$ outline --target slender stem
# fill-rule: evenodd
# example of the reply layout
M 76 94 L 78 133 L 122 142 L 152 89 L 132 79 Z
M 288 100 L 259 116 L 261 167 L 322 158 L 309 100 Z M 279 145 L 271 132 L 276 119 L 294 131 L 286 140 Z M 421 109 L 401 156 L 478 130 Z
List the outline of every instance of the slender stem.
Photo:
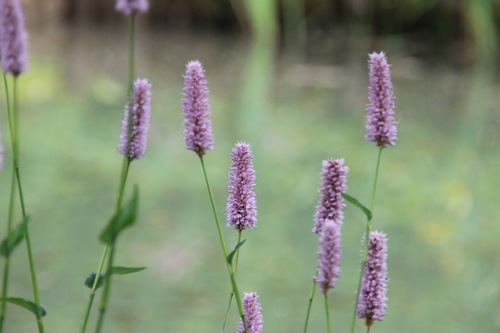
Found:
M 222 330 L 221 332 L 224 332 L 226 326 L 228 314 L 232 303 L 232 300 L 234 296 L 234 292 L 232 288 L 231 289 L 231 290 L 227 308 L 225 314 Z M 235 263 L 234 274 L 236 278 L 237 273 L 239 258 L 240 248 L 237 248 Z M 242 231 L 239 231 L 237 245 L 241 242 Z
M 373 220 L 373 214 L 375 198 L 378 179 L 379 170 L 381 158 L 382 150 L 384 148 L 379 148 L 378 156 L 377 159 L 374 179 L 371 196 L 370 206 L 370 210 L 372 213 L 372 219 L 367 220 L 364 245 L 362 258 L 357 290 L 352 319 L 351 324 L 351 333 L 354 333 L 356 321 L 357 308 L 359 302 L 359 298 L 364 272 L 367 260 L 369 243 L 369 236 L 372 228 Z
M 111 274 L 106 274 L 103 287 L 104 288 L 99 310 L 99 315 L 97 324 L 95 333 L 101 332 L 109 300 L 110 295 L 111 283 Z M 123 162 L 120 183 L 117 199 L 115 210 L 116 215 L 121 208 L 126 181 L 131 161 L 125 156 Z M 107 265 L 106 272 L 109 272 L 113 266 L 115 251 L 115 246 L 116 240 L 114 239 L 107 245 L 109 248 L 109 253 Z
M 381 153 L 382 155 L 383 148 L 379 148 L 377 159 L 375 172 L 373 185 L 372 190 L 370 205 L 370 209 L 373 215 L 376 191 L 377 187 L 379 170 L 381 158 Z
M 127 96 L 131 96 L 132 92 L 133 82 L 135 74 L 135 14 L 130 17 L 129 26 L 129 52 L 128 77 Z
M 108 243 L 105 247 L 101 257 L 94 281 L 89 299 L 83 321 L 82 322 L 80 331 L 81 333 L 85 332 L 89 317 L 90 312 L 96 292 L 98 283 L 101 276 L 102 269 L 109 250 L 109 248 Z
M 114 242 L 106 244 L 106 245 L 101 256 L 96 274 L 96 277 L 94 281 L 89 299 L 82 322 L 81 326 L 80 333 L 85 333 L 90 313 L 100 277 L 103 270 L 104 264 L 108 257 L 108 269 L 109 267 L 109 262 L 108 253 L 110 254 L 110 258 L 114 252 Z M 115 207 L 115 214 L 117 214 L 121 207 L 126 182 L 130 165 L 130 161 L 124 156 L 120 177 L 120 181 L 117 195 L 117 199 Z M 110 281 L 109 275 L 105 275 L 104 288 L 106 294 L 107 292 L 109 298 L 109 287 L 106 288 Z M 101 327 L 103 319 L 101 318 L 104 314 L 100 314 L 99 320 Z M 101 309 L 102 307 L 102 301 L 101 303 Z M 112 264 L 112 258 L 111 261 Z
M 8 285 L 10 266 L 10 251 L 6 256 L 4 266 L 4 271 L 2 287 L 2 299 L 0 314 L 0 333 L 4 332 L 3 331 L 3 326 L 6 314 L 7 303 L 6 299 L 8 296 Z M 12 173 L 10 191 L 9 205 L 7 221 L 7 237 L 9 236 L 12 229 L 13 219 L 14 206 L 16 187 L 16 183 L 15 172 L 13 168 Z
M 0 311 L 0 333 L 3 332 L 3 326 L 6 314 L 7 303 L 6 299 L 8 296 L 8 284 L 10 265 L 10 253 L 7 253 L 4 264 L 4 270 L 2 286 L 2 299 Z M 9 236 L 12 228 L 13 220 L 14 203 L 15 199 L 16 183 L 15 171 L 13 167 L 12 171 L 9 202 L 9 207 L 7 221 L 7 237 Z M 7 79 L 5 71 L 3 73 L 4 83 L 6 99 L 7 108 L 10 109 L 10 99 Z
M 311 310 L 312 305 L 315 294 L 316 287 L 316 283 L 313 279 L 313 286 L 309 297 L 307 310 L 305 322 L 304 327 L 304 333 L 308 332 L 307 331 L 308 324 Z
M 18 91 L 17 76 L 14 76 L 13 83 L 13 103 L 11 109 L 9 99 L 7 98 L 7 108 L 9 121 L 9 125 L 13 155 L 13 167 L 17 184 L 19 197 L 23 220 L 26 220 L 26 211 L 21 181 L 19 163 L 19 151 L 17 139 L 18 125 Z M 31 246 L 28 224 L 26 222 L 25 227 L 25 236 L 31 279 L 34 298 L 34 302 L 38 307 L 40 304 L 38 286 Z M 40 333 L 44 333 L 44 328 L 41 314 L 36 312 L 38 330 Z M 8 82 L 5 72 L 4 74 L 4 81 L 7 95 L 8 97 Z
M 99 315 L 97 324 L 95 332 L 97 333 L 101 332 L 103 325 L 109 299 L 110 292 L 111 286 L 111 275 L 106 273 L 104 284 L 104 289 L 99 310 Z M 115 240 L 109 244 L 110 252 L 108 257 L 108 261 L 107 265 L 106 272 L 110 272 L 111 268 L 113 265 L 115 250 Z
M 224 237 L 222 233 L 221 225 L 215 205 L 213 196 L 209 182 L 204 162 L 203 157 L 200 156 L 200 160 L 202 167 L 205 180 L 207 188 L 216 225 L 218 234 L 227 268 L 229 276 L 231 281 L 232 287 L 235 297 L 235 301 L 237 302 L 237 306 L 244 328 L 244 332 L 248 333 L 248 330 L 246 322 L 245 315 L 240 294 L 238 288 L 235 276 L 232 265 L 227 261 L 228 252 Z
M 327 329 L 327 333 L 330 333 L 331 331 L 330 317 L 329 312 L 329 306 L 327 294 L 328 293 L 324 293 L 324 301 L 326 317 Z

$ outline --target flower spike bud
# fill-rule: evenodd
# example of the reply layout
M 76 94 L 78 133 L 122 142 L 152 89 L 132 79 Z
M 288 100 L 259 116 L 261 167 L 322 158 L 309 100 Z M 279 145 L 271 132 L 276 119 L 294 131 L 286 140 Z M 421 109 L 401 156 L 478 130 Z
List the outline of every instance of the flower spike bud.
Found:
M 342 193 L 345 193 L 347 189 L 346 178 L 349 168 L 344 165 L 344 159 L 332 159 L 323 161 L 322 166 L 322 180 L 320 190 L 320 201 L 316 207 L 315 220 L 315 224 L 313 229 L 313 233 L 320 234 L 324 223 L 327 220 L 331 220 L 340 225 L 343 221 L 343 214 L 342 210 L 345 205 Z
M 206 150 L 214 150 L 214 141 L 211 122 L 209 118 L 210 113 L 209 111 L 208 84 L 205 78 L 204 69 L 199 61 L 190 61 L 186 67 L 186 72 L 184 78 L 183 102 L 184 128 L 185 143 L 188 149 L 196 152 L 200 158 L 204 155 Z
M 369 102 L 366 109 L 367 113 L 366 131 L 365 140 L 375 142 L 379 148 L 384 148 L 387 146 L 394 146 L 397 139 L 397 131 L 396 122 L 394 118 L 394 113 L 395 105 L 389 65 L 383 52 L 377 53 L 373 52 L 369 56 Z
M 372 325 L 374 320 L 382 321 L 385 315 L 387 307 L 386 287 L 387 283 L 387 238 L 385 234 L 377 231 L 370 232 L 367 262 L 365 268 L 362 281 L 357 310 L 357 318 L 365 318 L 366 324 L 369 328 Z
M 318 276 L 313 279 L 320 287 L 323 293 L 327 294 L 328 290 L 335 287 L 337 280 L 340 275 L 341 251 L 341 244 L 340 225 L 331 220 L 325 220 L 320 237 L 320 245 L 318 253 Z
M 0 15 L 0 50 L 2 65 L 4 72 L 13 74 L 15 77 L 27 70 L 27 34 L 25 29 L 24 18 L 22 8 L 19 0 L 1 0 Z
M 229 174 L 229 181 L 228 190 L 229 194 L 226 207 L 227 215 L 227 227 L 234 227 L 240 232 L 245 229 L 255 227 L 257 222 L 256 215 L 257 215 L 255 194 L 254 190 L 255 184 L 255 173 L 252 162 L 253 158 L 251 150 L 249 145 L 245 143 L 237 143 L 232 152 L 232 165 Z
M 137 79 L 134 83 L 134 88 L 131 101 L 126 103 L 122 124 L 122 130 L 120 138 L 120 143 L 118 147 L 119 152 L 127 157 L 130 161 L 141 158 L 144 154 L 147 146 L 148 134 L 150 121 L 151 105 L 151 84 L 145 79 Z
M 149 4 L 148 0 L 117 0 L 116 4 L 115 9 L 125 15 L 129 15 L 130 16 L 134 15 L 138 13 L 143 13 L 147 12 L 149 8 Z
M 258 295 L 254 292 L 252 293 L 245 293 L 243 299 L 243 305 L 248 333 L 263 333 L 263 322 L 262 309 L 261 305 L 258 301 Z M 237 329 L 237 333 L 241 333 L 245 332 L 243 323 L 240 318 Z

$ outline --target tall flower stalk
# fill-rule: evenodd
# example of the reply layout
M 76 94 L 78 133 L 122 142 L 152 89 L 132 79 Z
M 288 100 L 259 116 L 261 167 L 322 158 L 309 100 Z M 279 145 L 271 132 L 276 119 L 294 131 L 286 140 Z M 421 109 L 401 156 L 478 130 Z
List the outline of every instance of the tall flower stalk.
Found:
M 38 332 L 44 332 L 44 327 L 42 319 L 43 315 L 40 310 L 40 301 L 37 278 L 29 230 L 27 220 L 27 212 L 23 192 L 20 171 L 18 135 L 18 119 L 19 109 L 18 86 L 18 79 L 19 75 L 26 71 L 28 63 L 27 60 L 27 35 L 24 24 L 24 17 L 20 2 L 17 0 L 2 0 L 0 10 L 0 50 L 6 97 L 9 126 L 13 160 L 13 169 L 9 209 L 9 214 L 7 224 L 7 236 L 12 231 L 13 215 L 13 201 L 15 198 L 16 184 L 24 225 L 24 236 L 26 244 L 34 301 L 36 308 L 35 313 L 37 320 Z M 3 324 L 5 319 L 6 305 L 6 299 L 8 295 L 9 261 L 10 253 L 7 253 L 4 268 L 4 277 L 2 287 L 2 301 L 0 317 L 0 333 L 3 329 Z M 13 78 L 12 93 L 12 101 L 10 98 L 9 85 L 7 74 L 11 74 Z
M 122 206 L 124 191 L 128 175 L 130 164 L 133 160 L 141 158 L 144 153 L 147 142 L 147 132 L 149 127 L 150 113 L 151 85 L 145 80 L 137 80 L 135 87 L 133 82 L 135 75 L 135 18 L 138 13 L 144 13 L 148 11 L 149 7 L 149 0 L 116 0 L 115 10 L 129 17 L 128 75 L 127 86 L 127 99 L 122 124 L 122 129 L 118 151 L 124 155 L 123 159 L 118 192 L 115 206 L 114 215 L 118 214 Z M 82 323 L 80 333 L 85 332 L 96 291 L 99 286 L 101 275 L 106 259 L 107 259 L 107 273 L 112 268 L 114 259 L 116 238 L 105 245 L 92 286 L 89 300 Z M 99 315 L 96 328 L 96 332 L 100 332 L 102 329 L 109 299 L 111 279 L 111 274 L 105 274 L 104 287 L 103 295 L 101 301 Z
M 344 159 L 330 159 L 322 162 L 321 183 L 319 190 L 320 195 L 320 199 L 315 211 L 315 223 L 312 231 L 320 236 L 320 249 L 318 255 L 318 268 L 317 273 L 318 277 L 313 278 L 313 286 L 309 297 L 304 328 L 304 333 L 307 333 L 309 318 L 317 284 L 320 284 L 323 293 L 325 297 L 325 306 L 327 317 L 327 326 L 330 331 L 328 303 L 326 294 L 330 286 L 334 286 L 340 272 L 340 231 L 343 221 L 343 209 L 345 205 L 342 194 L 346 192 L 347 188 L 347 175 L 349 168 L 344 165 Z M 328 232 L 324 232 L 325 225 L 328 225 Z
M 123 196 L 129 169 L 131 162 L 139 159 L 144 155 L 147 145 L 151 108 L 151 85 L 146 79 L 137 79 L 134 84 L 133 94 L 131 100 L 126 102 L 122 123 L 122 128 L 118 150 L 124 157 L 120 179 L 117 200 L 115 205 L 114 216 L 118 214 L 122 208 Z M 88 305 L 84 317 L 81 328 L 81 333 L 85 332 L 86 327 L 89 315 L 106 259 L 107 259 L 106 273 L 104 277 L 103 293 L 99 310 L 99 315 L 96 328 L 96 332 L 101 332 L 110 296 L 111 280 L 111 271 L 114 261 L 116 237 L 112 237 L 109 241 L 106 242 L 92 286 Z
M 246 229 L 255 228 L 257 223 L 256 195 L 254 191 L 255 183 L 255 172 L 252 162 L 253 158 L 250 145 L 241 142 L 236 144 L 232 152 L 232 165 L 229 173 L 228 192 L 229 193 L 226 206 L 226 227 L 235 228 L 238 232 L 238 239 L 237 244 L 241 243 L 242 232 Z M 226 326 L 227 318 L 234 294 L 234 290 L 231 290 L 223 324 L 222 331 L 224 331 Z M 237 274 L 240 250 L 239 246 L 236 251 L 236 256 L 234 268 L 234 274 Z
M 232 288 L 234 292 L 238 309 L 244 328 L 244 332 L 248 333 L 243 306 L 237 283 L 233 265 L 229 257 L 229 253 L 223 233 L 206 169 L 204 158 L 206 151 L 214 149 L 214 140 L 211 123 L 209 118 L 210 112 L 209 111 L 208 84 L 205 76 L 203 67 L 199 61 L 191 61 L 187 64 L 184 79 L 183 99 L 182 103 L 184 119 L 184 133 L 186 148 L 195 152 L 199 157 L 210 201 L 218 235 Z
M 394 118 L 395 103 L 389 65 L 383 52 L 378 53 L 374 52 L 369 55 L 369 91 L 368 96 L 369 102 L 366 109 L 367 113 L 366 130 L 365 140 L 375 143 L 379 148 L 377 158 L 369 208 L 372 215 L 374 208 L 380 165 L 382 150 L 389 146 L 394 146 L 397 140 L 397 124 Z M 369 243 L 367 240 L 364 244 L 362 255 L 360 274 L 358 281 L 358 285 L 351 324 L 351 333 L 354 333 L 356 321 L 356 315 L 362 286 L 363 276 L 368 259 Z M 368 218 L 366 226 L 365 236 L 371 234 L 373 223 L 373 218 Z

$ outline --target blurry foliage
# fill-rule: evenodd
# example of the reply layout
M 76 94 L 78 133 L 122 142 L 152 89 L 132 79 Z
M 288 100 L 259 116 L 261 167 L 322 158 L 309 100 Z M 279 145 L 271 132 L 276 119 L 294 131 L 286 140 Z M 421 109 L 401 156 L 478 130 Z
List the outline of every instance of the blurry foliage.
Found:
M 464 57 L 491 57 L 496 52 L 499 27 L 497 22 L 500 16 L 500 6 L 498 0 L 413 0 L 409 1 L 383 0 L 364 1 L 360 0 L 283 0 L 259 1 L 228 0 L 157 0 L 151 2 L 151 9 L 146 19 L 152 26 L 200 30 L 211 29 L 222 32 L 252 31 L 262 34 L 262 29 L 274 35 L 275 26 L 279 26 L 281 36 L 292 45 L 319 31 L 333 31 L 340 29 L 352 34 L 362 31 L 374 37 L 392 35 L 404 35 L 409 39 L 415 41 L 415 52 L 442 50 L 450 46 L 455 46 L 457 51 L 472 50 L 471 54 L 464 53 Z M 51 13 L 59 16 L 66 22 L 71 24 L 82 21 L 107 22 L 117 16 L 113 9 L 113 1 L 90 0 L 84 1 L 67 0 L 59 3 L 59 8 Z M 36 11 L 43 9 L 33 1 L 30 7 L 37 7 Z

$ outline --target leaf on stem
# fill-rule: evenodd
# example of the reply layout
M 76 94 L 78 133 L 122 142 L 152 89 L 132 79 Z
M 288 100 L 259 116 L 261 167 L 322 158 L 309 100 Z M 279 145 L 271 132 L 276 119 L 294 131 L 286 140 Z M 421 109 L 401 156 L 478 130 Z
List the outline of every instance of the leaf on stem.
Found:
M 128 267 L 114 266 L 116 267 L 111 267 L 111 269 L 107 272 L 111 275 L 117 274 L 118 275 L 124 275 L 133 273 L 141 271 L 146 269 L 146 267 Z M 86 286 L 91 289 L 93 288 L 95 281 L 96 277 L 96 273 L 92 273 L 85 281 L 85 286 Z M 96 286 L 96 289 L 100 288 L 103 284 L 105 280 L 105 273 L 101 273 Z
M 30 219 L 28 215 L 23 221 L 10 231 L 9 235 L 5 238 L 4 238 L 0 244 L 0 255 L 6 258 L 8 258 L 16 246 L 19 245 L 24 238 L 26 225 Z
M 343 193 L 342 192 L 342 196 L 349 202 L 358 208 L 363 211 L 363 212 L 366 216 L 369 222 L 372 218 L 372 214 L 371 212 L 367 207 L 360 203 L 360 201 L 353 197 L 347 194 Z
M 34 303 L 21 298 L 13 297 L 9 297 L 7 298 L 0 298 L 1 301 L 5 301 L 15 305 L 17 305 L 33 313 L 38 318 L 45 316 L 47 313 L 45 309 L 41 306 Z
M 146 267 L 128 267 L 114 266 L 116 267 L 111 267 L 110 271 L 109 269 L 109 274 L 113 275 L 114 274 L 122 275 L 129 274 L 141 271 L 146 269 Z
M 103 242 L 109 244 L 114 242 L 120 232 L 126 228 L 131 226 L 135 223 L 137 215 L 139 195 L 137 186 L 135 186 L 131 200 L 126 203 L 110 220 L 105 228 L 101 233 L 99 239 Z
M 96 273 L 92 273 L 89 277 L 87 277 L 84 283 L 88 288 L 93 289 L 96 277 Z M 101 287 L 103 285 L 104 281 L 105 274 L 103 273 L 101 273 L 96 285 L 95 289 L 97 289 Z
M 232 265 L 232 261 L 234 256 L 239 248 L 245 243 L 246 239 L 237 244 L 232 252 L 228 254 L 227 258 L 227 262 L 231 265 Z

